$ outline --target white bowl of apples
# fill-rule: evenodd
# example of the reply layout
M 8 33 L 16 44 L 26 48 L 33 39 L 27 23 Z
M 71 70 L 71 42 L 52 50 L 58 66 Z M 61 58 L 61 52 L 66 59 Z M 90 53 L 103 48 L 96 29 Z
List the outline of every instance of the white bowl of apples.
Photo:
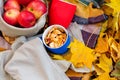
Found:
M 0 0 L 0 30 L 6 35 L 11 37 L 24 36 L 31 36 L 37 34 L 44 26 L 46 21 L 47 11 L 47 7 L 45 3 L 41 0 L 9 0 L 3 1 L 5 0 Z

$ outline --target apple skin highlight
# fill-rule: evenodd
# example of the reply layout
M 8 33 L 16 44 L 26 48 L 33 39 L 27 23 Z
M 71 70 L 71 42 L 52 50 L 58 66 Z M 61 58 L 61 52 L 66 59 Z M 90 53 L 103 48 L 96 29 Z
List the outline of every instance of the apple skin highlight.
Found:
M 11 25 L 17 25 L 18 23 L 18 17 L 20 13 L 19 10 L 15 9 L 11 9 L 7 10 L 3 15 L 3 18 L 6 22 L 7 23 Z
M 44 3 L 41 1 L 35 0 L 31 2 L 27 5 L 26 10 L 30 11 L 31 12 L 35 15 L 36 19 L 40 18 L 47 10 L 47 8 L 45 4 L 46 3 Z
M 15 0 L 7 0 L 4 5 L 4 10 L 6 11 L 10 9 L 16 9 L 20 11 L 20 7 L 19 3 Z

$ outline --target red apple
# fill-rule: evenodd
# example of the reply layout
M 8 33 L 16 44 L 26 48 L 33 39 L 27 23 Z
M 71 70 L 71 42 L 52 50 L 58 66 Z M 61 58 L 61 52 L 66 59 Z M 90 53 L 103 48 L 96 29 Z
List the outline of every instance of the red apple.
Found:
M 22 11 L 18 17 L 18 23 L 19 23 L 21 27 L 27 28 L 31 27 L 36 23 L 36 19 L 34 15 L 30 12 L 26 10 L 25 10 L 23 11 Z
M 26 5 L 32 1 L 34 0 L 17 0 L 19 4 L 24 5 Z
M 20 6 L 16 0 L 7 0 L 4 5 L 4 10 L 6 11 L 10 9 L 16 9 L 20 11 Z
M 47 10 L 46 4 L 39 0 L 35 0 L 31 2 L 30 2 L 26 8 L 26 10 L 30 11 L 31 12 L 35 15 L 36 19 L 40 18 Z
M 7 10 L 7 11 L 3 13 L 3 19 L 4 19 L 6 23 L 13 25 L 15 25 L 19 22 L 17 20 L 20 13 L 19 10 L 15 9 L 11 9 Z

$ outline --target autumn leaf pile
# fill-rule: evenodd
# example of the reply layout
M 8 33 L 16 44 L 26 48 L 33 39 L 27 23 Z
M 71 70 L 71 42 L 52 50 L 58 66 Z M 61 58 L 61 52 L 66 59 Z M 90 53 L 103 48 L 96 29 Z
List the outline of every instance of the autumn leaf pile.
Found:
M 102 23 L 102 28 L 98 39 L 96 45 L 95 49 L 92 49 L 88 47 L 81 42 L 76 39 L 69 45 L 70 50 L 67 54 L 63 55 L 52 55 L 53 60 L 54 59 L 58 59 L 62 60 L 64 59 L 68 61 L 72 62 L 75 67 L 83 67 L 85 66 L 91 70 L 92 73 L 92 67 L 94 67 L 94 72 L 96 73 L 91 76 L 96 76 L 91 80 L 120 80 L 120 0 L 105 0 L 105 3 L 102 5 L 101 10 L 102 8 L 105 13 L 107 16 L 108 14 L 108 20 Z

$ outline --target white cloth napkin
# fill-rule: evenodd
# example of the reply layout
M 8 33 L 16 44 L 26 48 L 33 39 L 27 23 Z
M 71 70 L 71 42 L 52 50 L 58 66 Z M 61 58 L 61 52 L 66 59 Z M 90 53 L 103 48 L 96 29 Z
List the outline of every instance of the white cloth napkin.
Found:
M 5 65 L 5 69 L 7 73 L 8 73 L 16 80 L 69 80 L 69 79 L 57 64 L 53 62 L 51 58 L 48 55 L 40 39 L 39 38 L 35 38 L 37 39 L 34 39 L 23 44 L 21 47 L 16 50 L 13 56 L 9 62 Z
M 85 73 L 92 71 L 85 67 L 83 68 L 75 68 L 72 63 L 64 60 L 52 60 L 49 56 L 44 47 L 42 41 L 37 37 L 41 37 L 41 35 L 38 35 L 33 37 L 28 37 L 22 36 L 16 39 L 14 43 L 12 45 L 11 50 L 0 52 L 0 80 L 68 80 L 70 79 L 66 76 L 65 72 L 70 68 L 75 71 L 78 72 L 87 72 Z M 94 66 L 93 69 L 91 70 L 94 70 Z

